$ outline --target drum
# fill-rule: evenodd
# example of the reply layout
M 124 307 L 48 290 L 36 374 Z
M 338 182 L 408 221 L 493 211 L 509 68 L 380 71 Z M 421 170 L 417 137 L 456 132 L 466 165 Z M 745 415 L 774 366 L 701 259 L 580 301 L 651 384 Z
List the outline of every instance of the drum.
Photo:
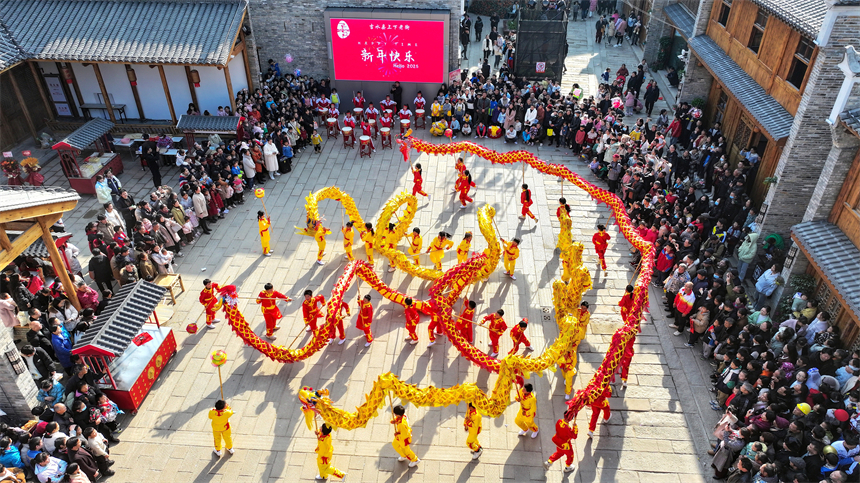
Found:
M 408 119 L 403 119 L 400 121 L 401 129 L 401 134 L 403 134 L 410 129 L 411 121 Z
M 361 145 L 369 145 L 371 137 L 363 135 L 359 137 L 359 142 L 360 140 Z
M 389 109 L 385 109 L 384 112 L 387 113 L 388 113 L 389 117 L 392 116 L 393 116 L 394 111 Z
M 348 126 L 344 126 L 342 130 L 344 137 L 344 138 L 351 137 L 352 135 L 352 128 Z
M 426 128 L 426 124 L 425 109 L 417 109 L 415 113 L 415 129 L 422 129 Z
M 381 138 L 381 148 L 384 149 L 385 147 L 392 148 L 391 136 L 390 133 L 390 128 L 386 127 L 380 128 Z
M 319 108 L 317 110 L 317 115 L 322 119 L 328 118 L 327 117 L 327 109 Z
M 386 127 L 382 127 L 381 129 L 380 127 L 380 132 L 381 132 L 383 137 L 391 136 L 390 135 L 390 128 Z
M 350 126 L 346 126 L 342 128 L 343 138 L 343 147 L 348 148 L 354 148 L 354 144 L 355 140 L 353 136 L 353 130 Z
M 356 119 L 357 120 L 361 119 L 362 113 L 363 113 L 363 109 L 361 108 L 354 108 L 353 110 L 354 116 Z
M 415 111 L 416 117 L 419 117 L 424 118 L 425 116 L 425 110 L 423 109 L 418 109 Z
M 368 119 L 367 122 L 370 127 L 370 130 L 374 138 L 376 137 L 378 130 L 377 131 L 376 120 L 374 119 Z
M 334 127 L 337 123 L 337 118 L 328 118 L 326 119 L 327 125 L 329 128 Z

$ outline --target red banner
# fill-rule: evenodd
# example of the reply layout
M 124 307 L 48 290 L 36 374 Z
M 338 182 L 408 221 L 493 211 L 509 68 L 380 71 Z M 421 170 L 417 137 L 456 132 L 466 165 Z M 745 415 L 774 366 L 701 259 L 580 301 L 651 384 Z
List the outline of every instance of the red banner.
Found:
M 438 21 L 347 19 L 331 18 L 332 53 L 336 80 L 441 83 L 445 81 L 445 35 L 444 22 Z

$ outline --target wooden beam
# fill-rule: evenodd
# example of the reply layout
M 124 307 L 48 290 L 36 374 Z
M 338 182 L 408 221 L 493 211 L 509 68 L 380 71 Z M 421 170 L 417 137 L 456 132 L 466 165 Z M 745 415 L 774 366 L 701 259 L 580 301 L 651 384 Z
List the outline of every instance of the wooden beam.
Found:
M 231 106 L 231 110 L 234 114 L 236 112 L 235 93 L 233 92 L 232 83 L 229 71 L 229 67 L 225 65 L 223 70 L 225 74 L 225 78 L 228 90 L 229 100 Z
M 76 293 L 76 289 L 71 279 L 63 258 L 60 254 L 55 242 L 50 231 L 50 227 L 56 220 L 51 216 L 38 218 L 38 225 L 41 229 L 41 236 L 50 256 L 55 271 L 63 286 L 66 295 L 76 309 L 80 312 L 82 309 Z M 47 220 L 51 220 L 49 224 Z
M 51 121 L 55 120 L 55 115 L 53 106 L 49 101 L 43 84 L 43 80 L 41 76 L 37 70 L 34 62 L 30 61 L 29 60 L 28 64 L 33 75 L 34 81 L 37 85 L 38 89 L 46 110 L 48 114 Z
M 11 252 L 13 248 L 6 232 L 7 229 L 5 224 L 0 224 L 0 247 L 6 251 Z
M 106 89 L 99 67 L 97 63 L 93 63 L 92 65 L 98 82 L 109 117 L 112 122 L 116 122 L 115 114 L 111 105 L 108 92 Z
M 195 86 L 192 80 L 191 75 L 191 68 L 186 65 L 185 68 L 186 77 L 188 84 L 193 103 L 198 110 L 198 111 L 202 112 L 200 105 L 199 105 Z
M 39 217 L 49 215 L 59 214 L 60 216 L 64 213 L 73 209 L 77 204 L 77 200 L 64 201 L 66 202 L 54 203 L 8 211 L 0 213 L 0 223 L 5 223 Z
M 62 72 L 63 66 L 60 62 L 55 62 L 58 71 L 61 84 L 66 101 L 69 106 L 70 111 L 75 118 L 80 117 L 70 89 L 68 84 L 63 76 Z
M 41 227 L 35 222 L 31 227 L 13 240 L 10 245 L 12 249 L 6 249 L 0 252 L 0 266 L 4 267 L 11 263 L 37 239 L 41 236 Z
M 231 52 L 231 56 L 234 56 L 245 49 L 245 47 L 242 33 L 240 32 L 239 38 L 239 42 L 236 43 L 232 48 Z M 229 59 L 228 62 L 229 64 Z
M 27 104 L 25 103 L 19 88 L 13 72 L 11 70 L 8 74 L 8 78 L 10 79 L 13 90 L 16 96 L 27 124 L 34 139 L 38 138 L 35 127 L 31 118 Z
M 247 81 L 247 85 L 249 92 L 252 92 L 254 88 L 251 74 L 249 60 L 248 56 L 247 41 L 244 32 L 241 33 L 242 43 L 242 49 L 243 59 Z
M 78 103 L 79 106 L 85 103 L 75 74 L 70 63 L 67 62 L 67 65 L 72 77 L 72 82 Z
M 135 102 L 138 112 L 139 117 L 142 121 L 145 117 L 138 90 L 136 85 L 134 85 L 129 81 Z M 131 70 L 131 64 L 125 64 L 126 70 Z
M 177 123 L 177 119 L 174 108 L 168 85 L 164 71 L 163 65 L 157 65 L 158 68 L 166 100 L 167 101 L 172 121 L 174 125 Z

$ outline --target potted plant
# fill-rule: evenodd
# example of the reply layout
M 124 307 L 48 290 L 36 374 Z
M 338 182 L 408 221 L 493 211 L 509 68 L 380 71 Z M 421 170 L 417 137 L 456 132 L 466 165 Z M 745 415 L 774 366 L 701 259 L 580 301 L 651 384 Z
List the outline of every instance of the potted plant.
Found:
M 24 178 L 31 186 L 41 186 L 44 181 L 44 176 L 40 172 L 42 168 L 35 157 L 29 157 L 22 160 L 20 164 L 26 176 Z
M 0 165 L 4 173 L 8 179 L 7 184 L 11 186 L 19 186 L 23 184 L 23 181 L 20 176 L 21 170 L 19 163 L 11 155 L 11 153 L 4 153 L 4 157 Z

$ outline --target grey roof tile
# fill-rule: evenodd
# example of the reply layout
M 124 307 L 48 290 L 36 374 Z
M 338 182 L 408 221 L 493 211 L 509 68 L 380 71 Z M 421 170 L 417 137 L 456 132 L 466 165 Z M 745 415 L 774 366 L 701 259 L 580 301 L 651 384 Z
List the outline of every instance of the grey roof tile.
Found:
M 770 13 L 809 37 L 816 38 L 822 26 L 824 17 L 828 9 L 826 0 L 751 0 Z M 842 3 L 849 4 L 851 1 Z
M 677 3 L 665 6 L 663 10 L 664 14 L 669 20 L 686 39 L 689 39 L 693 34 L 695 26 L 695 13 L 691 13 L 684 5 Z
M 856 135 L 860 136 L 860 108 L 855 108 L 857 109 L 852 109 L 843 111 L 840 115 L 840 120 L 846 124 Z
M 771 96 L 750 76 L 736 63 L 706 34 L 689 39 L 689 45 L 695 53 L 724 86 L 728 89 L 774 139 L 778 140 L 789 136 L 794 117 Z
M 26 55 L 12 36 L 1 16 L 0 19 L 0 71 L 3 71 L 26 59 Z
M 78 150 L 82 150 L 91 144 L 99 138 L 111 130 L 116 125 L 112 122 L 103 118 L 93 118 L 82 126 L 54 145 L 52 149 L 56 149 L 62 145 L 68 145 Z
M 40 258 L 49 258 L 50 256 L 47 247 L 42 239 L 43 238 L 37 238 L 34 242 L 21 253 L 21 256 L 30 256 Z M 61 232 L 50 232 L 55 241 L 60 238 L 66 237 L 70 237 L 71 233 Z M 7 231 L 7 234 L 11 241 L 13 241 L 24 232 L 15 232 Z
M 208 0 L 191 2 L 183 0 L 0 0 L 0 18 L 8 29 L 9 36 L 20 48 L 23 55 L 30 59 L 106 62 L 170 63 L 206 65 L 225 65 L 229 60 L 229 56 L 247 4 L 247 0 Z M 0 71 L 7 52 L 0 27 L 0 46 L 4 48 L 0 58 Z
M 791 230 L 794 237 L 811 256 L 812 261 L 836 289 L 856 318 L 860 318 L 860 279 L 857 275 L 860 271 L 860 250 L 851 241 L 836 225 L 823 221 L 806 222 L 793 226 Z
M 206 132 L 231 133 L 236 131 L 240 118 L 235 116 L 213 116 L 191 115 L 181 115 L 176 128 L 183 131 Z
M 0 186 L 0 212 L 6 212 L 25 208 L 69 201 L 76 201 L 81 198 L 74 190 L 50 186 L 32 187 L 34 186 Z
M 98 350 L 107 352 L 115 357 L 120 357 L 140 330 L 162 298 L 167 289 L 146 281 L 141 280 L 132 285 L 126 285 L 117 292 L 96 320 L 75 345 L 73 349 L 73 354 L 97 354 Z

